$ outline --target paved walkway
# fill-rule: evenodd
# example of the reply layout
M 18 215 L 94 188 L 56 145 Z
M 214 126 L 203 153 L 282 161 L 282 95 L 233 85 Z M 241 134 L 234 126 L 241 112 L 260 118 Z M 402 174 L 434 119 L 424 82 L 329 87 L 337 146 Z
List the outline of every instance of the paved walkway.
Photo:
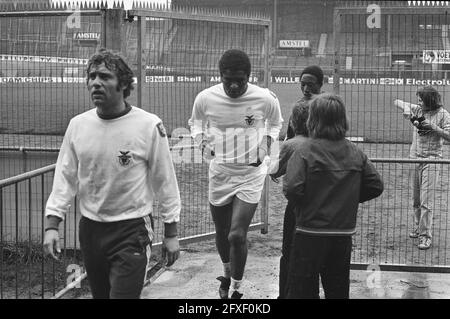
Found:
M 208 253 L 204 254 L 192 253 L 184 251 L 178 261 L 171 267 L 162 272 L 152 284 L 144 288 L 141 298 L 150 299 L 216 299 L 219 282 L 215 278 L 222 273 L 222 266 L 219 258 L 216 254 Z M 450 299 L 450 274 L 439 274 L 396 272 L 383 271 L 378 273 L 369 271 L 351 270 L 350 297 L 354 299 L 373 299 L 377 298 L 390 299 Z M 278 294 L 278 275 L 279 259 L 275 257 L 262 257 L 249 254 L 246 269 L 242 290 L 245 299 L 275 299 Z M 320 294 L 323 298 L 323 290 Z

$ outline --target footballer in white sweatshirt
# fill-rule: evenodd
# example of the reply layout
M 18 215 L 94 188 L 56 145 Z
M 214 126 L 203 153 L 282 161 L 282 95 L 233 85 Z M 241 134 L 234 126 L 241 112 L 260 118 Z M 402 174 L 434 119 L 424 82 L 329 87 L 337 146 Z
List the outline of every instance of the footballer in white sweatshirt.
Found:
M 87 88 L 95 108 L 74 117 L 68 125 L 57 160 L 52 191 L 47 201 L 45 212 L 47 222 L 44 239 L 44 252 L 56 259 L 60 250 L 59 222 L 64 219 L 74 198 L 78 196 L 81 215 L 78 234 L 85 267 L 93 298 L 115 298 L 139 298 L 147 271 L 153 238 L 153 203 L 156 198 L 160 206 L 160 212 L 164 225 L 163 255 L 167 258 L 167 266 L 173 264 L 179 256 L 179 244 L 177 236 L 177 225 L 180 213 L 180 196 L 166 133 L 161 120 L 155 115 L 130 105 L 124 100 L 130 95 L 134 74 L 119 54 L 105 49 L 101 49 L 89 59 L 87 69 Z
M 53 188 L 46 205 L 46 216 L 53 215 L 63 219 L 75 195 L 78 194 L 81 214 L 92 220 L 102 222 L 111 222 L 142 217 L 151 214 L 156 194 L 161 208 L 161 215 L 165 223 L 179 222 L 180 196 L 167 138 L 162 131 L 162 121 L 156 116 L 133 106 L 128 113 L 116 119 L 103 120 L 97 116 L 95 108 L 73 118 L 70 122 L 65 135 L 57 162 Z

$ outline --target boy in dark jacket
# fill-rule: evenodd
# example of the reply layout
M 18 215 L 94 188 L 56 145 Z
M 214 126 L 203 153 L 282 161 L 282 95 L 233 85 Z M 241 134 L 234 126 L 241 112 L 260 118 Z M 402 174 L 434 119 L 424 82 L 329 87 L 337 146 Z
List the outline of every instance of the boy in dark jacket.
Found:
M 352 236 L 355 232 L 358 204 L 379 196 L 383 190 L 383 181 L 374 166 L 363 152 L 345 138 L 348 127 L 344 103 L 337 95 L 323 94 L 313 100 L 310 106 L 307 126 L 310 138 L 291 157 L 288 163 L 285 180 L 284 193 L 289 201 L 293 203 L 296 216 L 296 229 L 291 250 L 287 288 L 287 298 L 319 298 L 319 275 L 327 298 L 349 298 L 349 283 Z

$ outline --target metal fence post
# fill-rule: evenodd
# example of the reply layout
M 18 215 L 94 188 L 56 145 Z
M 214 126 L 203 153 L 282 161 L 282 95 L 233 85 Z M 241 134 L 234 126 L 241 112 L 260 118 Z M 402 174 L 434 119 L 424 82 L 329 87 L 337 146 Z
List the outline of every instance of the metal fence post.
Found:
M 145 47 L 146 25 L 146 16 L 138 16 L 137 25 L 137 64 L 138 62 L 137 71 L 137 107 L 142 108 L 143 89 L 145 81 L 145 67 L 146 63 L 145 56 Z
M 272 24 L 270 23 L 265 29 L 265 49 L 264 72 L 264 86 L 270 89 L 271 76 L 270 67 L 271 47 L 272 49 L 271 40 Z M 264 184 L 264 188 L 262 196 L 261 205 L 261 224 L 262 222 L 261 233 L 264 234 L 268 234 L 268 226 L 269 204 L 269 189 L 270 185 L 268 176 L 267 175 Z
M 333 92 L 338 95 L 339 94 L 340 76 L 340 43 L 341 21 L 341 14 L 339 10 L 335 8 L 334 13 L 334 20 L 333 22 L 334 26 L 333 30 L 334 44 L 334 60 L 333 81 Z

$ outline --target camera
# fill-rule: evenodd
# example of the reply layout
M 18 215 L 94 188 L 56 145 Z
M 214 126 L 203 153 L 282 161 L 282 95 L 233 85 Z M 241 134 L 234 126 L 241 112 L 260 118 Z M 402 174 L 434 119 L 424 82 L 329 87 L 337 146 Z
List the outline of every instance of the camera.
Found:
M 422 124 L 424 120 L 425 122 L 425 118 L 423 115 L 419 117 L 415 116 L 412 116 L 410 119 L 410 120 L 415 127 L 417 127 L 419 136 L 422 136 L 430 132 L 431 131 L 423 129 Z

